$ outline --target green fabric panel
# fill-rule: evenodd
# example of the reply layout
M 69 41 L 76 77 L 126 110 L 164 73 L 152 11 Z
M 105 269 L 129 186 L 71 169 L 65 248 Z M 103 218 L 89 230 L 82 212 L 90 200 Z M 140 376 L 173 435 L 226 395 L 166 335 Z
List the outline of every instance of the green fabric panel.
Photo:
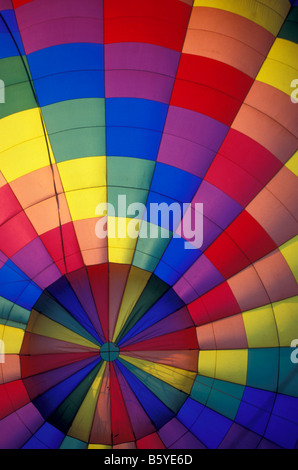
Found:
M 279 362 L 279 352 L 278 348 L 266 348 L 264 349 L 249 349 L 248 352 L 247 384 L 247 386 L 258 388 L 270 391 L 276 391 L 277 389 L 278 374 Z
M 149 255 L 136 251 L 133 260 L 132 265 L 139 268 L 147 271 L 152 272 L 155 270 L 158 263 L 157 259 Z
M 278 392 L 284 394 L 292 396 L 298 398 L 298 364 L 292 363 L 291 356 L 294 350 L 293 348 L 282 347 L 284 348 L 280 348 L 280 364 L 279 377 Z
M 25 330 L 27 325 L 23 323 L 20 323 L 9 320 L 5 320 L 0 318 L 0 324 L 2 324 L 6 326 L 11 326 L 9 327 L 17 328 Z
M 148 254 L 157 258 L 159 263 L 161 257 L 166 249 L 172 237 L 172 233 L 167 230 L 160 227 L 156 227 L 158 238 L 151 238 L 150 233 L 150 225 L 143 224 L 141 231 L 141 237 L 139 237 L 137 242 L 136 249 L 141 252 Z M 147 238 L 144 237 L 147 235 Z
M 190 396 L 202 404 L 230 419 L 234 420 L 238 411 L 245 388 L 244 386 L 227 382 L 209 378 L 197 376 Z
M 135 306 L 132 311 L 124 327 L 121 331 L 117 339 L 118 342 L 139 320 L 157 301 L 159 299 L 169 290 L 170 286 L 153 274 L 150 278 L 143 292 Z
M 102 364 L 99 364 L 93 368 L 93 369 L 84 379 L 79 385 L 64 401 L 55 411 L 47 421 L 60 430 L 65 433 L 67 432 L 71 425 L 84 399 L 96 377 L 99 371 Z
M 100 345 L 96 340 L 89 332 L 84 329 L 82 325 L 78 323 L 66 309 L 61 305 L 49 294 L 45 291 L 40 297 L 35 305 L 34 304 L 34 309 L 47 317 L 52 320 L 62 325 L 76 333 L 95 344 Z
M 10 320 L 25 325 L 27 324 L 30 314 L 30 312 L 24 308 L 19 306 L 8 300 L 2 297 L 0 297 L 0 318 L 6 320 Z
M 207 402 L 207 406 L 215 411 L 216 411 L 230 419 L 234 420 L 237 414 L 245 387 L 241 385 L 215 380 L 214 384 Z
M 97 127 L 95 128 L 90 128 L 72 129 L 54 134 L 49 136 L 56 163 L 79 158 L 95 156 L 105 156 L 106 150 L 105 127 Z
M 87 98 L 85 99 L 80 99 L 64 101 L 46 106 L 42 108 L 42 111 L 49 135 L 69 129 L 76 129 L 84 127 L 105 127 L 105 103 L 103 98 Z
M 60 444 L 60 449 L 87 449 L 88 445 L 87 443 L 74 438 L 70 436 L 66 436 L 61 445 Z
M 298 7 L 294 7 L 290 12 L 278 35 L 279 38 L 285 39 L 298 44 Z
M 108 186 L 113 186 L 133 188 L 144 189 L 149 190 L 155 166 L 155 162 L 143 159 L 128 157 L 113 157 L 107 156 L 107 182 Z
M 133 208 L 129 211 L 131 215 L 127 215 L 127 210 L 130 204 L 140 203 L 146 206 L 148 191 L 144 190 L 124 187 L 114 187 L 108 186 L 107 191 L 108 203 L 113 205 L 115 212 L 115 216 L 127 217 L 128 218 L 134 218 L 143 219 L 143 211 L 139 216 L 139 212 L 135 212 L 137 208 Z M 126 196 L 126 201 L 117 198 L 122 195 Z M 120 208 L 120 214 L 119 211 L 119 204 L 125 204 L 125 208 Z M 124 214 L 122 213 L 124 210 Z
M 5 58 L 0 60 L 1 81 L 3 80 L 5 87 L 5 103 L 1 103 L 0 108 L 0 119 L 15 113 L 34 108 L 38 106 L 36 102 L 24 64 L 20 56 L 15 56 L 13 57 Z M 27 64 L 26 58 L 24 58 L 25 64 Z
M 144 232 L 145 234 L 147 233 L 147 238 L 143 237 L 139 237 L 137 243 L 135 252 L 132 264 L 142 269 L 152 272 L 155 270 L 159 262 L 171 239 L 172 233 L 158 226 L 158 238 L 150 238 L 150 228 L 148 225 L 147 227 L 148 232 Z M 146 226 L 144 223 L 141 228 L 141 234 L 143 229 L 145 230 Z M 163 236 L 167 238 L 163 238 Z
M 191 398 L 192 398 L 200 403 L 204 405 L 206 405 L 211 389 L 212 386 L 215 380 L 208 377 L 199 376 L 199 374 L 196 378 L 191 391 Z
M 187 394 L 177 389 L 155 377 L 142 370 L 127 362 L 122 359 L 119 359 L 123 365 L 135 375 L 153 394 L 171 410 L 175 413 L 177 413 L 187 398 Z
M 105 119 L 105 106 L 104 99 L 100 98 L 94 98 L 90 99 L 82 99 L 65 101 L 47 106 L 43 107 L 42 110 L 46 127 L 54 154 L 57 163 L 68 160 L 78 158 L 94 156 L 105 156 L 106 152 Z

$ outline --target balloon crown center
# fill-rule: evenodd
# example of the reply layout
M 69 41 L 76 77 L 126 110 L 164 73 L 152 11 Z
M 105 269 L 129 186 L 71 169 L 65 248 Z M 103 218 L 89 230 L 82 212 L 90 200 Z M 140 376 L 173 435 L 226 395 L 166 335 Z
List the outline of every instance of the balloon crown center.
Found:
M 103 360 L 109 362 L 111 362 L 117 359 L 119 355 L 119 347 L 115 344 L 111 342 L 107 342 L 103 344 L 100 349 L 100 355 Z

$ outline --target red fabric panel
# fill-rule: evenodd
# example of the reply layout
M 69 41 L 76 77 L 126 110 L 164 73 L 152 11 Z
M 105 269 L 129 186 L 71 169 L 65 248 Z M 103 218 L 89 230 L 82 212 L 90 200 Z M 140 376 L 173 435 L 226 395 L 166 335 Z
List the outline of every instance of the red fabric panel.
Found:
M 105 44 L 125 42 L 134 42 L 154 44 L 181 52 L 185 35 L 185 30 L 183 30 L 178 26 L 167 23 L 163 23 L 151 18 L 115 18 L 110 20 L 105 20 Z
M 259 181 L 261 182 L 262 186 L 266 185 L 279 170 L 282 166 L 282 163 L 270 152 L 260 144 L 249 137 L 233 129 L 230 129 L 220 149 L 219 153 L 235 163 L 253 176 Z
M 0 385 L 0 401 L 1 405 L 0 410 L 0 419 L 1 419 L 16 410 L 27 404 L 30 400 L 22 380 L 17 381 L 6 384 Z
M 118 17 L 154 17 L 171 23 L 175 23 L 180 25 L 186 27 L 188 23 L 191 10 L 191 7 L 184 4 L 177 0 L 151 0 L 148 2 L 137 0 L 130 0 L 125 2 L 122 0 L 104 1 L 104 15 L 106 19 Z
M 253 82 L 252 78 L 235 68 L 223 63 L 210 58 L 188 54 L 182 54 L 177 74 L 177 79 L 195 82 L 205 85 L 227 94 L 241 101 L 243 101 L 249 90 Z
M 190 313 L 191 317 L 196 325 L 202 325 L 200 324 L 208 323 L 210 320 L 209 312 L 207 310 L 203 302 L 202 302 L 201 298 L 199 298 L 194 301 L 190 303 L 187 307 Z
M 217 120 L 228 126 L 231 125 L 242 103 L 239 101 L 215 89 L 206 86 L 193 83 L 188 81 L 176 80 L 170 105 L 180 107 L 195 111 Z
M 98 353 L 66 353 L 64 352 L 60 354 L 41 355 L 31 356 L 20 356 L 22 371 L 22 376 L 23 378 L 42 373 L 50 370 L 54 370 L 61 367 L 86 359 L 92 356 L 98 356 Z
M 248 266 L 250 262 L 233 240 L 224 232 L 223 232 L 209 248 L 205 252 L 205 254 L 223 276 L 227 279 L 243 269 Z
M 90 285 L 102 328 L 104 336 L 106 341 L 108 341 L 109 333 L 109 290 L 108 265 L 107 263 L 95 266 L 88 266 L 87 269 Z
M 12 0 L 12 1 L 14 8 L 17 8 L 25 4 L 32 2 L 34 0 Z
M 137 448 L 140 449 L 165 449 L 165 447 L 163 443 L 157 433 L 155 433 L 141 439 L 137 441 Z
M 176 50 L 181 52 L 186 33 L 186 28 L 188 23 L 191 7 L 177 0 L 152 0 L 149 2 L 142 2 L 138 0 L 130 0 L 130 2 L 124 2 L 121 0 L 115 0 L 112 2 L 104 2 L 105 34 L 104 43 L 131 42 L 137 42 L 154 44 Z
M 1 225 L 22 211 L 22 208 L 19 202 L 8 184 L 7 184 L 0 188 L 0 192 L 1 210 L 0 225 Z
M 196 325 L 200 325 L 236 314 L 242 312 L 237 302 L 233 293 L 228 284 L 224 282 L 190 304 L 188 308 Z
M 84 266 L 84 265 L 72 221 L 62 226 L 63 245 L 66 261 L 66 267 L 68 272 L 71 272 Z M 60 227 L 56 227 L 48 232 L 40 235 L 41 240 L 62 274 L 65 274 L 65 266 L 63 258 L 63 253 Z
M 121 348 L 121 351 L 136 351 L 141 350 L 145 351 L 158 350 L 178 350 L 193 349 L 197 349 L 198 345 L 197 341 L 197 337 L 195 328 L 190 328 L 185 330 L 175 332 L 170 334 L 157 337 Z
M 111 406 L 112 431 L 113 435 L 113 444 L 115 445 L 120 444 L 126 442 L 134 441 L 135 439 L 131 426 L 129 418 L 122 395 L 120 387 L 117 379 L 115 370 L 112 363 L 110 363 L 110 384 Z
M 221 156 L 222 155 L 217 155 L 207 173 L 205 180 L 220 189 L 244 207 L 248 204 L 263 187 L 261 183 L 240 167 L 239 165 L 232 162 L 228 159 Z
M 8 221 L 0 227 L 0 242 L 1 250 L 7 257 L 11 257 L 21 249 L 36 238 L 37 235 L 32 225 L 23 211 Z
M 254 262 L 277 248 L 276 245 L 268 234 L 254 218 L 250 214 L 245 211 L 243 211 L 226 230 L 226 232 L 237 244 L 246 255 L 251 262 Z

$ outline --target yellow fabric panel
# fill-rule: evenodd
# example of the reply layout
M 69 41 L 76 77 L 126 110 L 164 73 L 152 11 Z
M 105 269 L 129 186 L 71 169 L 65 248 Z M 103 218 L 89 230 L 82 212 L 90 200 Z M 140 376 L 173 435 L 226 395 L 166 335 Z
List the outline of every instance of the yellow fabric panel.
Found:
M 50 164 L 48 151 L 44 137 L 39 137 L 21 144 L 6 151 L 0 153 L 0 169 L 7 181 L 10 182 L 24 175 L 46 166 Z
M 216 351 L 199 351 L 199 364 L 198 373 L 216 379 L 243 385 L 247 384 L 246 383 L 248 356 L 248 350 L 220 350 Z M 215 374 L 214 371 L 214 365 L 215 367 Z
M 125 248 L 109 247 L 108 250 L 108 258 L 110 263 L 121 264 L 132 264 L 133 258 L 135 253 L 134 249 Z
M 280 247 L 278 247 L 290 268 L 297 282 L 298 280 L 298 255 L 297 257 L 298 249 L 298 236 L 296 236 L 284 244 Z
M 249 311 L 243 312 L 242 315 L 247 337 L 248 347 L 253 348 L 278 347 L 278 339 L 275 322 L 274 315 L 271 304 L 270 304 Z
M 267 58 L 269 58 L 285 64 L 291 67 L 295 68 L 296 72 L 298 69 L 298 44 L 281 38 L 277 38 L 274 43 L 268 54 Z M 297 74 L 296 77 L 297 79 Z
M 112 446 L 97 444 L 89 444 L 88 447 L 88 449 L 112 449 Z
M 297 79 L 298 73 L 298 45 L 286 40 L 277 38 L 274 43 L 256 79 L 261 82 L 266 83 L 282 91 L 291 97 L 293 90 L 291 86 L 293 80 Z
M 4 350 L 5 354 L 19 354 L 22 344 L 24 336 L 24 330 L 0 324 L 0 339 L 3 341 L 4 345 Z M 3 353 L 3 350 L 0 351 Z
M 275 316 L 278 329 L 280 344 L 281 347 L 290 347 L 291 342 L 294 338 L 298 338 L 298 296 L 292 298 L 286 299 L 279 302 L 274 303 L 273 306 Z
M 131 264 L 132 262 L 137 241 L 137 238 L 132 238 L 128 235 L 127 228 L 133 219 L 127 218 L 112 217 L 108 217 L 108 250 L 109 262 L 115 263 L 126 264 Z
M 134 358 L 129 356 L 125 356 L 119 355 L 122 359 L 130 363 L 140 369 L 155 377 L 177 389 L 189 394 L 192 388 L 195 379 L 197 374 L 186 370 L 176 368 L 162 364 L 150 362 L 145 360 Z
M 246 383 L 247 372 L 248 354 L 248 350 L 221 350 L 217 352 L 216 373 L 216 377 L 217 379 L 240 384 L 245 385 Z
M 45 138 L 40 111 L 37 108 L 17 113 L 0 120 L 0 132 L 1 136 L 0 143 L 0 170 L 9 182 L 14 180 L 26 174 L 49 165 L 50 161 L 54 162 L 53 154 L 47 135 Z M 15 132 L 16 128 L 19 131 Z
M 198 363 L 198 374 L 212 378 L 215 378 L 216 367 L 216 363 L 217 351 L 212 350 L 204 351 L 200 350 L 199 352 Z
M 99 394 L 101 387 L 103 377 L 106 367 L 106 362 L 103 362 L 101 367 L 81 406 L 68 432 L 68 435 L 83 441 L 88 442 L 90 433 L 92 426 L 94 414 L 96 407 Z
M 71 216 L 73 221 L 94 218 L 96 214 L 96 209 L 99 204 L 106 202 L 107 198 L 107 187 L 97 187 L 95 188 L 89 188 L 67 192 L 66 191 L 66 196 L 68 203 Z
M 194 6 L 209 7 L 228 11 L 247 18 L 261 26 L 276 36 L 290 8 L 289 0 L 262 0 L 261 2 L 256 0 L 194 0 Z
M 86 157 L 77 159 L 65 161 L 57 165 L 58 167 L 61 179 L 65 192 L 79 189 L 106 186 L 107 182 L 106 175 L 106 157 Z
M 38 108 L 23 111 L 6 117 L 0 120 L 0 131 L 1 135 L 0 144 L 0 153 L 26 141 L 32 140 L 38 137 L 44 136 L 40 112 Z M 18 132 L 14 131 L 18 128 Z
M 298 281 L 298 259 L 297 255 L 298 249 L 298 236 L 296 236 L 281 246 L 279 249 L 287 262 L 296 280 Z
M 121 305 L 112 341 L 115 342 L 121 330 L 130 314 L 143 291 L 151 276 L 151 273 L 139 269 L 132 266 L 130 270 L 126 285 L 126 286 Z
M 298 255 L 297 257 L 298 249 L 298 234 L 297 236 L 293 238 L 279 247 L 279 249 L 289 266 L 297 282 L 298 280 Z
M 70 343 L 81 345 L 87 347 L 94 349 L 100 349 L 97 345 L 86 339 L 71 330 L 39 313 L 33 310 L 31 313 L 27 328 L 28 331 L 39 335 L 52 338 Z
M 286 164 L 285 166 L 297 176 L 298 176 L 298 150 L 290 159 Z

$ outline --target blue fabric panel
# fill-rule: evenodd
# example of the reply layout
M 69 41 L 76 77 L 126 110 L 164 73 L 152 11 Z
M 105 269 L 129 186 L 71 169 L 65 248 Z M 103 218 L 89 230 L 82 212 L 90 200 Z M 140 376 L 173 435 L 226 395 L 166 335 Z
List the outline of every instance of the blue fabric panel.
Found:
M 170 410 L 137 378 L 124 366 L 121 359 L 116 361 L 117 365 L 131 388 L 133 392 L 152 421 L 156 427 L 158 429 L 168 422 L 173 416 L 174 418 L 174 413 Z

